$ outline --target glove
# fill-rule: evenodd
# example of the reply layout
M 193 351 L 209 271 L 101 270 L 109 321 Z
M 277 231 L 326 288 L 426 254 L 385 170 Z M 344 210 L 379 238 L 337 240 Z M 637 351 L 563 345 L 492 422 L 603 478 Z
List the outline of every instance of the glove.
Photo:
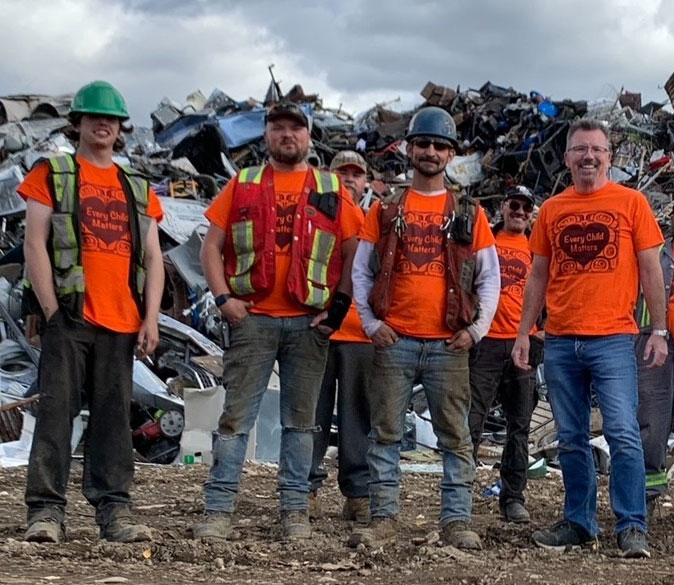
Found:
M 347 314 L 351 304 L 352 300 L 350 296 L 341 292 L 336 292 L 334 296 L 331 304 L 327 311 L 327 317 L 321 324 L 334 330 L 338 330 Z

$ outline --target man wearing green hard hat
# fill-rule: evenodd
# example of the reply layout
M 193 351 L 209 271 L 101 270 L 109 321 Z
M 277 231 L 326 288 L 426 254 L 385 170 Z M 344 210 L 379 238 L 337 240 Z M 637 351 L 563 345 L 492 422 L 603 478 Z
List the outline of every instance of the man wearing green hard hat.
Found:
M 157 225 L 163 212 L 147 178 L 129 167 L 113 163 L 113 151 L 121 147 L 122 122 L 130 118 L 122 94 L 107 82 L 95 81 L 77 91 L 69 115 L 77 148 L 75 155 L 60 153 L 37 163 L 17 190 L 27 200 L 25 250 L 27 280 L 24 295 L 33 302 L 33 312 L 42 317 L 39 375 L 39 407 L 29 463 L 25 498 L 28 508 L 27 541 L 59 543 L 65 536 L 64 516 L 71 455 L 70 441 L 74 419 L 85 404 L 89 412 L 87 427 L 82 488 L 86 499 L 95 507 L 101 538 L 119 542 L 152 540 L 152 530 L 132 520 L 129 491 L 133 481 L 134 467 L 129 418 L 134 350 L 140 358 L 152 353 L 159 340 L 157 321 L 164 277 Z

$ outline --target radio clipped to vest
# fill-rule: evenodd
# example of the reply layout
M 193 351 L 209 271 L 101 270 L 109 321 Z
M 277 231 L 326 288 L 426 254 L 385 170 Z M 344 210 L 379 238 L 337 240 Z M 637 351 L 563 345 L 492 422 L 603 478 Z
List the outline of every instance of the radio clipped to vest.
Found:
M 465 194 L 459 197 L 457 208 L 454 213 L 449 229 L 449 237 L 457 243 L 464 245 L 473 245 L 474 227 L 476 212 L 476 205 L 474 200 Z

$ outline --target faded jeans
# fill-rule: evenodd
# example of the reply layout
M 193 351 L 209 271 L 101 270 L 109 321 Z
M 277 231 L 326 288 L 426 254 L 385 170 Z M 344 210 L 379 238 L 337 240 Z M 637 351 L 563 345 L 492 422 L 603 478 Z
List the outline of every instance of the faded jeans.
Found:
M 309 486 L 308 478 L 312 459 L 315 412 L 327 357 L 329 339 L 317 329 L 309 328 L 312 316 L 274 318 L 263 315 L 251 314 L 231 330 L 231 345 L 223 354 L 223 381 L 226 391 L 224 410 L 220 418 L 218 428 L 213 434 L 213 462 L 209 479 L 205 484 L 205 511 L 232 513 L 238 489 L 250 431 L 254 424 L 276 360 L 279 364 L 281 441 L 279 458 L 278 487 L 281 511 L 306 509 Z
M 399 462 L 405 415 L 411 398 L 413 385 L 419 383 L 423 384 L 434 429 L 443 458 L 443 478 L 441 482 L 441 526 L 456 520 L 469 521 L 472 507 L 472 484 L 475 472 L 468 422 L 470 399 L 468 352 L 451 352 L 442 340 L 426 340 L 401 336 L 393 346 L 375 349 L 371 386 L 371 429 L 368 462 L 370 469 L 370 492 L 371 512 L 373 517 L 396 517 L 399 511 L 399 495 L 401 476 Z
M 603 421 L 603 431 L 609 446 L 611 460 L 609 493 L 613 510 L 617 520 L 616 533 L 633 526 L 646 531 L 645 473 L 643 452 L 637 419 L 638 394 L 637 389 L 637 372 L 633 336 L 626 334 L 586 337 L 545 335 L 545 373 L 550 401 L 558 427 L 559 455 L 565 489 L 564 519 L 580 525 L 594 538 L 600 530 L 596 518 L 597 492 L 596 472 L 590 443 L 590 385 L 596 390 Z

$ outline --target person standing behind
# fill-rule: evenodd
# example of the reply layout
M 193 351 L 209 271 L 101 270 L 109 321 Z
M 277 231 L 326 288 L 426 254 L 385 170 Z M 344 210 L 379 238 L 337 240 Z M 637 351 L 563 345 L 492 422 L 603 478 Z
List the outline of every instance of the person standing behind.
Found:
M 278 476 L 282 539 L 303 539 L 312 536 L 307 510 L 316 408 L 327 357 L 330 335 L 341 326 L 351 304 L 351 266 L 362 218 L 349 193 L 340 187 L 337 175 L 310 167 L 306 161 L 310 137 L 309 120 L 301 108 L 290 101 L 272 106 L 266 114 L 265 139 L 271 163 L 260 167 L 242 169 L 225 187 L 205 214 L 211 222 L 202 247 L 201 259 L 206 279 L 229 329 L 230 339 L 223 356 L 223 384 L 226 390 L 224 410 L 213 434 L 213 463 L 205 489 L 205 518 L 193 532 L 197 538 L 228 539 L 232 532 L 232 513 L 245 457 L 249 433 L 254 424 L 276 360 L 280 369 L 280 421 L 282 426 Z
M 76 156 L 60 155 L 39 163 L 28 175 L 18 190 L 27 201 L 25 256 L 30 288 L 46 321 L 42 335 L 39 371 L 39 407 L 29 463 L 25 499 L 28 506 L 28 527 L 24 540 L 39 542 L 60 542 L 64 537 L 65 493 L 70 469 L 72 421 L 81 411 L 83 390 L 89 414 L 85 443 L 83 494 L 96 509 L 96 519 L 102 539 L 121 542 L 152 540 L 150 528 L 135 523 L 131 514 L 129 490 L 133 481 L 134 469 L 130 416 L 134 348 L 140 358 L 153 352 L 159 340 L 157 321 L 164 280 L 163 263 L 156 223 L 162 219 L 161 207 L 146 178 L 127 167 L 113 164 L 113 150 L 124 144 L 120 137 L 121 123 L 129 118 L 123 97 L 111 84 L 97 80 L 81 88 L 74 98 L 69 116 L 78 140 Z
M 370 429 L 368 397 L 369 391 L 369 376 L 372 363 L 373 347 L 362 328 L 355 304 L 352 304 L 341 328 L 331 336 L 327 362 L 316 412 L 316 424 L 322 429 L 314 435 L 313 461 L 310 474 L 311 492 L 309 502 L 310 517 L 320 517 L 320 507 L 318 492 L 327 476 L 327 472 L 320 466 L 328 448 L 336 392 L 337 398 L 338 454 L 338 486 L 346 499 L 342 511 L 342 519 L 366 524 L 369 519 L 368 481 L 369 473 L 366 457 L 368 446 L 368 434 Z M 367 179 L 367 166 L 362 156 L 354 151 L 341 151 L 333 159 L 329 169 L 338 175 L 342 183 L 349 191 L 356 205 L 360 206 Z
M 396 539 L 401 473 L 399 463 L 404 419 L 415 382 L 422 382 L 443 459 L 440 526 L 445 543 L 464 549 L 481 549 L 480 537 L 468 527 L 472 506 L 472 485 L 475 473 L 468 421 L 470 394 L 467 350 L 486 334 L 498 302 L 499 286 L 498 259 L 486 215 L 476 201 L 447 189 L 444 183 L 445 169 L 454 156 L 457 143 L 455 123 L 446 110 L 429 106 L 414 114 L 407 135 L 407 153 L 414 171 L 411 188 L 373 205 L 361 233 L 353 276 L 355 298 L 364 328 L 375 345 L 371 384 L 371 427 L 369 453 L 371 519 L 367 527 L 353 530 L 349 545 L 378 546 Z
M 637 416 L 644 453 L 646 480 L 646 496 L 648 517 L 651 517 L 658 498 L 667 492 L 667 469 L 666 465 L 667 447 L 672 421 L 672 413 L 674 406 L 674 361 L 672 337 L 674 333 L 674 292 L 672 288 L 672 280 L 674 276 L 674 240 L 671 235 L 660 249 L 660 263 L 664 277 L 666 297 L 668 301 L 666 322 L 668 334 L 667 338 L 668 352 L 664 365 L 659 368 L 649 368 L 649 361 L 644 358 L 645 346 L 652 332 L 651 318 L 645 302 L 644 295 L 640 293 L 635 314 L 639 332 L 635 340 L 635 348 L 638 371 L 639 404 Z M 674 227 L 674 204 L 670 204 L 669 220 Z
M 545 374 L 549 397 L 558 429 L 559 455 L 565 489 L 564 518 L 548 530 L 536 531 L 531 537 L 538 546 L 559 550 L 595 543 L 599 528 L 596 518 L 597 484 L 594 462 L 589 442 L 591 386 L 596 390 L 611 458 L 610 493 L 616 524 L 617 543 L 624 557 L 650 557 L 647 541 L 644 458 L 637 419 L 638 395 L 633 335 L 639 331 L 633 318 L 639 280 L 651 315 L 653 328 L 644 346 L 644 357 L 651 367 L 662 367 L 667 355 L 664 285 L 658 250 L 663 238 L 646 198 L 639 192 L 609 181 L 610 154 L 608 130 L 600 120 L 582 119 L 570 124 L 564 161 L 572 174 L 573 185 L 543 203 L 529 242 L 534 258 L 526 287 L 522 318 L 512 356 L 517 367 L 530 369 L 529 334 L 545 302 L 547 314 L 545 344 Z
M 494 398 L 498 395 L 506 421 L 506 440 L 501 461 L 500 473 L 502 484 L 499 499 L 501 514 L 506 521 L 518 523 L 529 522 L 530 516 L 524 505 L 524 492 L 527 481 L 528 455 L 528 438 L 532 412 L 535 405 L 535 367 L 540 362 L 542 342 L 538 336 L 534 342 L 539 350 L 531 370 L 524 371 L 514 365 L 510 356 L 516 338 L 522 310 L 524 286 L 531 267 L 531 254 L 528 249 L 529 221 L 534 208 L 534 197 L 525 186 L 516 186 L 507 190 L 501 209 L 503 220 L 494 229 L 501 276 L 501 292 L 497 309 L 489 331 L 481 341 L 471 348 L 470 367 L 471 401 L 469 420 L 475 462 L 478 463 L 478 450 L 484 426 Z

